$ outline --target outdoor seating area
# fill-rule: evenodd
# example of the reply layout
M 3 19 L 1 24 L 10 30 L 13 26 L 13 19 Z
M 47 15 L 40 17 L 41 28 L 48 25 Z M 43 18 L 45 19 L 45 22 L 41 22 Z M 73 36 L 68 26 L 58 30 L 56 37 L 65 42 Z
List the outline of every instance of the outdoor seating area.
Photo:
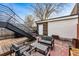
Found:
M 49 53 L 49 50 L 51 50 L 52 47 L 53 49 L 52 42 L 53 44 L 52 39 L 51 37 L 51 41 L 49 41 L 44 40 L 44 42 L 40 42 L 38 39 L 30 44 L 26 45 L 24 45 L 12 44 L 11 51 L 14 51 L 15 52 L 15 56 L 36 56 L 36 55 L 40 56 L 41 55 L 42 56 L 51 55 L 47 53 Z M 48 42 L 52 43 L 50 44 L 48 44 Z M 42 43 L 46 42 L 45 43 L 45 44 Z M 48 40 L 48 38 L 46 39 Z M 42 40 L 43 40 L 43 39 L 42 38 Z M 50 47 L 51 45 L 51 48 Z
M 69 56 L 69 46 L 73 46 L 72 43 L 72 41 L 66 41 L 66 39 L 63 39 L 59 37 L 60 39 L 57 38 L 52 36 L 53 37 L 44 36 L 40 37 L 42 36 L 37 36 L 37 40 L 34 41 L 29 44 L 26 45 L 26 44 L 21 45 L 23 44 L 13 44 L 11 50 L 12 51 L 16 52 L 15 53 L 15 56 Z
M 70 54 L 69 50 L 69 46 L 73 47 L 73 44 L 71 44 L 75 42 L 70 41 L 69 42 L 67 38 L 67 40 L 63 38 L 63 40 L 60 36 L 58 40 L 58 37 L 57 39 L 55 35 L 51 37 L 47 36 L 36 36 L 36 40 L 31 42 L 27 42 L 26 38 L 18 38 L 14 39 L 14 41 L 17 40 L 15 41 L 17 42 L 8 44 L 5 46 L 7 47 L 7 45 L 11 45 L 8 47 L 9 51 L 10 52 L 7 51 L 6 52 L 6 53 L 1 54 L 4 55 L 8 56 L 6 55 L 15 56 L 69 56 L 69 52 Z M 6 54 L 7 52 L 9 53 L 7 55 Z
M 52 37 L 46 36 L 36 36 L 36 40 L 29 42 L 28 43 L 27 38 L 23 37 L 24 38 L 18 38 L 11 40 L 10 38 L 8 41 L 8 38 L 5 42 L 5 40 L 1 40 L 3 41 L 3 44 L 7 42 L 9 43 L 6 44 L 1 46 L 1 49 L 3 47 L 7 48 L 6 49 L 3 49 L 4 51 L 1 50 L 0 56 L 1 55 L 9 56 L 7 55 L 14 56 L 70 56 L 74 55 L 76 53 L 78 55 L 79 55 L 78 52 L 78 47 L 79 47 L 77 43 L 79 42 L 77 41 L 79 40 L 75 39 L 70 40 L 72 39 L 61 38 L 61 37 L 56 35 L 52 35 Z M 70 45 L 72 48 L 73 49 L 70 49 Z M 8 49 L 9 50 L 5 50 L 7 49 Z M 73 51 L 73 54 L 72 53 Z

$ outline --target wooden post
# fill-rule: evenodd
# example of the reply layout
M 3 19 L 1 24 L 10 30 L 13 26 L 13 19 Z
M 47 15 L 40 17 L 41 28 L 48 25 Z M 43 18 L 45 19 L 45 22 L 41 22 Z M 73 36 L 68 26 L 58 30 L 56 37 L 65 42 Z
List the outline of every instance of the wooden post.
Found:
M 77 39 L 79 39 L 79 24 L 77 24 Z M 78 20 L 79 20 L 79 19 L 78 18 Z
M 43 25 L 43 35 L 48 35 L 48 22 L 44 22 Z
M 77 39 L 73 39 L 72 44 L 75 49 L 76 47 Z

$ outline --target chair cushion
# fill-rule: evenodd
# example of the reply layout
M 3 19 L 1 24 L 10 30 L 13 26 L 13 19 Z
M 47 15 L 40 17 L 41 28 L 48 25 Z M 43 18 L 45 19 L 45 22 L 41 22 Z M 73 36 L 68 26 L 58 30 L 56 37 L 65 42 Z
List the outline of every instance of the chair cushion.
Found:
M 52 44 L 51 41 L 43 40 L 39 40 L 39 42 L 47 44 L 51 44 L 50 45 Z
M 15 44 L 12 44 L 12 48 L 15 52 L 16 51 L 19 49 L 19 45 Z
M 30 48 L 31 47 L 27 46 L 25 47 L 21 49 L 20 50 L 21 55 L 22 53 L 29 50 Z
M 46 36 L 42 37 L 43 40 L 46 40 L 51 41 L 52 39 L 52 37 Z
M 25 51 L 25 53 L 24 51 L 22 55 L 25 56 L 30 56 L 30 54 L 29 53 Z
M 12 44 L 12 48 L 11 49 L 15 51 L 15 52 L 20 50 L 25 49 L 27 50 L 31 48 L 28 46 L 24 46 L 26 45 L 22 46 L 16 44 Z

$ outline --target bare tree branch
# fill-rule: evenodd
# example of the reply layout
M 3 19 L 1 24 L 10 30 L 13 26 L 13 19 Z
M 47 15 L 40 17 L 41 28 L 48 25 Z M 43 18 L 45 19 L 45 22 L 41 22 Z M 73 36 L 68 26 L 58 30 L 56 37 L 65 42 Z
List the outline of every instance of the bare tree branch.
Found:
M 25 19 L 25 25 L 26 25 L 30 28 L 32 29 L 34 23 L 34 19 L 32 15 L 28 15 Z
M 60 3 L 41 3 L 39 4 L 38 2 L 37 4 L 33 4 L 32 9 L 36 17 L 37 17 L 41 20 L 45 20 L 49 18 L 52 13 L 57 13 L 63 10 L 64 9 L 62 8 L 68 4 Z

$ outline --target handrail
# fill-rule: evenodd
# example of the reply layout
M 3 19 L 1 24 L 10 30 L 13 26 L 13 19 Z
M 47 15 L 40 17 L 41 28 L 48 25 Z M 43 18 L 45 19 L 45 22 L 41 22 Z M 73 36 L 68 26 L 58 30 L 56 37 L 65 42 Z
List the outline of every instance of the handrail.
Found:
M 25 21 L 17 15 L 12 9 L 7 6 L 0 4 L 1 5 L 5 7 L 10 9 L 14 14 L 22 20 Z
M 12 16 L 11 16 L 7 13 L 3 11 L 0 10 L 2 12 L 3 12 L 9 16 L 14 19 L 18 22 L 21 24 L 19 25 L 23 25 L 26 29 L 26 27 L 17 20 Z M 8 19 L 7 24 L 9 21 Z M 7 25 L 6 24 L 6 26 L 7 26 Z M 28 27 L 28 29 L 29 29 L 29 28 Z
M 0 4 L 2 6 L 9 9 L 12 14 L 12 15 L 8 14 L 7 12 L 0 10 L 1 12 L 4 12 L 6 15 L 10 16 L 9 19 L 6 21 L 9 22 L 12 19 L 14 20 L 14 23 L 16 21 L 19 22 L 20 25 L 22 25 L 24 28 L 28 29 L 31 32 L 31 29 L 27 26 L 22 24 L 22 23 L 20 23 L 20 21 L 17 20 L 15 17 L 16 17 L 24 22 L 25 21 L 19 17 L 19 16 L 10 8 L 9 7 L 1 4 Z M 15 24 L 12 24 L 15 25 Z M 14 16 L 16 16 L 14 17 Z

